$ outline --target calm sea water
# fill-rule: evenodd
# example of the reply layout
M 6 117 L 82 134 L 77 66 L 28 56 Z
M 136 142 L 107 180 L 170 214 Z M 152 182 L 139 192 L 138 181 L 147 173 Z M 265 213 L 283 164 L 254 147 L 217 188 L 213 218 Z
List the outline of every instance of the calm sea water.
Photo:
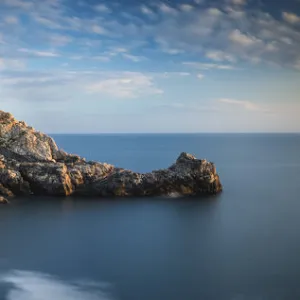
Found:
M 51 199 L 21 200 L 0 209 L 0 300 L 68 300 L 72 299 L 97 300 L 204 300 L 300 299 L 300 135 L 215 135 L 66 135 L 54 136 L 58 144 L 67 151 L 79 154 L 89 159 L 109 162 L 119 166 L 143 172 L 169 166 L 183 150 L 215 162 L 225 190 L 221 195 L 201 201 L 192 201 L 188 199 L 129 199 L 125 200 Z

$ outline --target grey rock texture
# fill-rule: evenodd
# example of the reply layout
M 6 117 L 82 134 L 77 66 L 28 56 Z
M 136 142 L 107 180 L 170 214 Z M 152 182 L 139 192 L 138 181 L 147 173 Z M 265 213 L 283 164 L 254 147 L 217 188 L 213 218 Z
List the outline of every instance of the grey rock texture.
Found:
M 23 122 L 18 121 L 10 114 L 0 110 L 0 203 L 7 203 L 7 198 L 17 195 L 38 195 L 67 196 L 74 195 L 103 197 L 118 196 L 136 196 L 185 195 L 217 194 L 223 190 L 214 164 L 205 160 L 196 159 L 193 155 L 182 152 L 176 162 L 167 169 L 159 170 L 144 174 L 132 172 L 106 163 L 88 162 L 83 158 L 76 155 L 69 154 L 59 149 L 52 138 L 35 130 Z

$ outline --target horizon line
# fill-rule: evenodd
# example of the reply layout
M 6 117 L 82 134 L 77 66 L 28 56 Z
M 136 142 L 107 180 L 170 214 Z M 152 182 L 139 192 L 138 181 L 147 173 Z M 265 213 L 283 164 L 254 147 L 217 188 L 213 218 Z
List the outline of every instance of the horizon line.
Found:
M 66 132 L 62 133 L 45 133 L 48 135 L 197 135 L 206 134 L 204 135 L 211 134 L 241 134 L 292 134 L 296 135 L 300 134 L 300 130 L 296 132 L 107 132 L 91 133 L 87 132 L 81 133 L 80 132 L 76 133 L 70 133 Z

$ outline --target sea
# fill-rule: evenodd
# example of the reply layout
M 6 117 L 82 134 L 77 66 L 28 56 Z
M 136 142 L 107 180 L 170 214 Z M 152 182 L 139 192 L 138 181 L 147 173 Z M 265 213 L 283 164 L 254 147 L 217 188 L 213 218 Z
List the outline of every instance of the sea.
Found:
M 89 160 L 105 162 L 140 172 L 169 167 L 183 151 L 215 163 L 224 188 L 222 194 L 200 198 L 173 198 L 167 197 L 123 199 L 47 198 L 22 198 L 14 200 L 11 205 L 0 207 L 0 299 L 7 300 L 200 300 L 278 300 L 300 299 L 300 134 L 138 134 L 116 135 L 53 135 L 58 145 L 66 151 L 80 155 Z

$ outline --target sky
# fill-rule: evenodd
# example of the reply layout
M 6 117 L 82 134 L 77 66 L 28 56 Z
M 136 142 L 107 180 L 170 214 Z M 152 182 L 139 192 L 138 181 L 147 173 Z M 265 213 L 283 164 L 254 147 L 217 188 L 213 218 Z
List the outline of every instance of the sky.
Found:
M 218 132 L 300 132 L 300 0 L 273 1 L 269 0 L 121 0 L 0 0 L 0 109 L 9 112 L 39 130 L 49 133 L 155 133 Z

